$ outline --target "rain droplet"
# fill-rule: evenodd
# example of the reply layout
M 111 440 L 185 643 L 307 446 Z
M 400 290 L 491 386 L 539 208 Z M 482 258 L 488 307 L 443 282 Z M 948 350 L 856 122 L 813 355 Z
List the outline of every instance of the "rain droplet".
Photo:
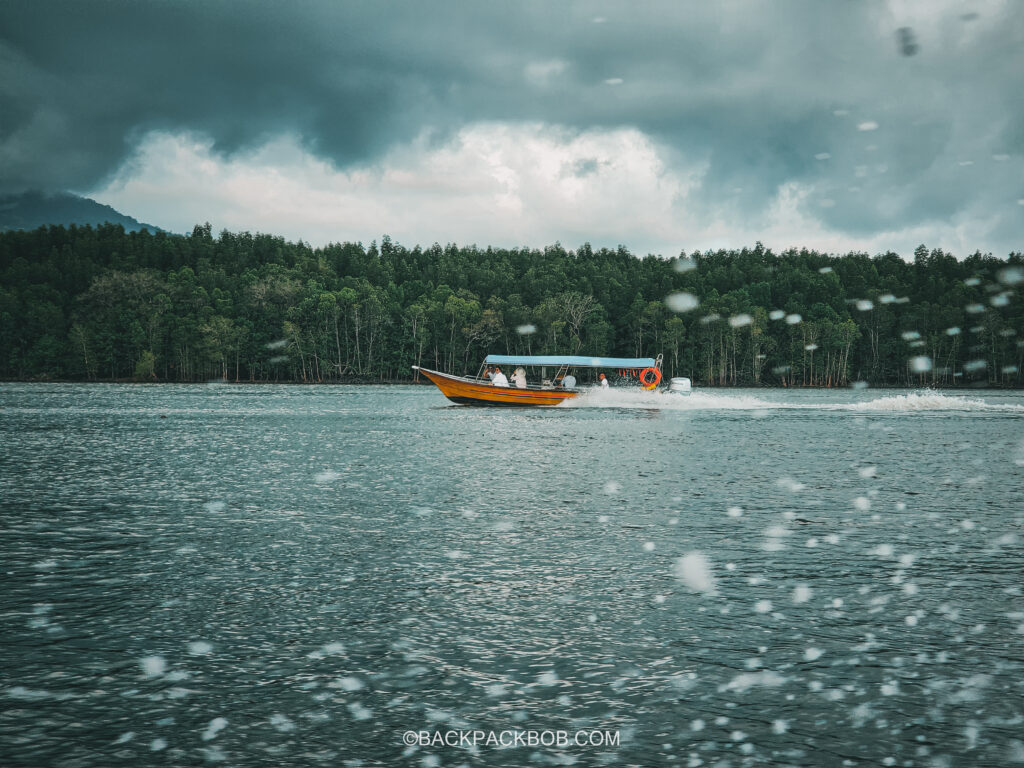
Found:
M 276 730 L 283 733 L 293 731 L 296 727 L 294 722 L 286 716 L 278 713 L 271 716 L 269 721 L 272 727 Z
M 372 710 L 356 702 L 352 702 L 348 707 L 350 713 L 354 719 L 360 721 L 370 719 L 373 715 Z
M 998 276 L 999 281 L 1006 285 L 1015 285 L 1024 281 L 1024 269 L 1015 266 L 1008 267 L 999 271 Z
M 679 292 L 668 295 L 665 300 L 665 304 L 674 312 L 686 312 L 691 311 L 699 306 L 699 300 L 692 294 L 684 292 Z
M 900 53 L 907 58 L 913 56 L 918 52 L 919 48 L 912 28 L 908 27 L 902 27 L 897 30 L 897 38 Z
M 166 669 L 166 660 L 160 656 L 151 656 L 140 659 L 140 665 L 144 674 L 149 678 L 161 676 Z
M 794 589 L 792 595 L 792 602 L 796 604 L 802 604 L 808 602 L 813 595 L 812 589 L 806 585 L 797 585 Z
M 202 740 L 207 741 L 214 739 L 220 731 L 224 729 L 228 724 L 228 719 L 221 717 L 217 717 L 210 721 L 206 729 L 202 734 Z
M 359 678 L 352 676 L 339 678 L 334 686 L 348 692 L 358 691 L 365 687 L 363 682 Z
M 675 577 L 691 590 L 711 595 L 716 594 L 716 585 L 709 561 L 703 553 L 698 551 L 692 551 L 677 560 L 673 569 Z

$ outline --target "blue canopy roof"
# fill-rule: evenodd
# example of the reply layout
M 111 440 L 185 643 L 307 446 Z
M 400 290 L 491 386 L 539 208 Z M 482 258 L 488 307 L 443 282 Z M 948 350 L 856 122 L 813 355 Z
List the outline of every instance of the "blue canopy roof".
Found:
M 651 367 L 655 366 L 655 360 L 651 358 L 623 358 L 555 355 L 488 355 L 483 363 L 490 365 L 498 365 L 551 366 L 558 367 L 565 365 L 570 367 L 591 368 L 626 368 L 630 369 Z

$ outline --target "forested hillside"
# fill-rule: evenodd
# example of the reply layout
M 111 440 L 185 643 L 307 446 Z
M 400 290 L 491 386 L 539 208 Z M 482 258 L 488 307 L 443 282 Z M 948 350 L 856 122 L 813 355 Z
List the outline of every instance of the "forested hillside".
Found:
M 777 254 L 763 248 L 688 254 L 679 259 L 637 258 L 624 249 L 593 251 L 588 244 L 569 252 L 557 244 L 541 250 L 440 246 L 406 248 L 384 237 L 379 245 L 344 244 L 315 248 L 268 235 L 223 232 L 215 238 L 208 224 L 185 236 L 104 227 L 55 227 L 0 233 L 0 379 L 203 381 L 211 379 L 312 382 L 409 380 L 413 363 L 457 373 L 475 370 L 485 353 L 570 353 L 636 356 L 664 354 L 666 374 L 691 376 L 697 385 L 846 386 L 858 380 L 874 385 L 1021 386 L 1024 363 L 1024 317 L 1018 292 L 1024 277 L 1024 258 L 1019 252 L 1004 260 L 978 254 L 962 259 L 920 246 L 909 263 L 896 254 L 832 256 L 802 249 Z
M 113 208 L 90 199 L 68 193 L 57 193 L 26 192 L 19 194 L 0 195 L 0 231 L 18 229 L 28 230 L 58 222 L 65 225 L 98 226 L 107 223 L 120 224 L 130 231 L 147 229 L 153 232 L 159 231 L 158 227 L 140 222 L 132 217 L 122 214 Z

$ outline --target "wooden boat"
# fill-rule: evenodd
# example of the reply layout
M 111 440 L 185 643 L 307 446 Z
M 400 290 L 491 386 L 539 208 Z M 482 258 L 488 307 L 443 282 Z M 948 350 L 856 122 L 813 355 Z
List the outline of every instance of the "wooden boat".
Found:
M 488 355 L 483 362 L 476 377 L 458 376 L 416 366 L 412 368 L 428 378 L 450 400 L 458 404 L 484 406 L 555 406 L 578 395 L 584 390 L 576 386 L 575 369 L 591 369 L 602 368 L 617 371 L 620 377 L 636 378 L 647 388 L 653 389 L 661 379 L 661 358 L 610 358 L 576 356 Z M 515 376 L 508 386 L 496 386 L 483 374 L 492 366 L 504 366 L 522 371 L 523 376 Z M 525 376 L 526 367 L 535 370 L 532 376 Z M 548 379 L 549 370 L 554 374 Z

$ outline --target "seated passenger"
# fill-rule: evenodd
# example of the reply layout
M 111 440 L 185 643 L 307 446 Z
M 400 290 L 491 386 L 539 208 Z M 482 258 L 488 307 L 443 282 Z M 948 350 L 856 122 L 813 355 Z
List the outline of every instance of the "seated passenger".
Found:
M 509 383 L 507 378 L 502 371 L 500 367 L 496 367 L 492 378 L 491 383 L 494 386 L 505 387 L 509 387 Z
M 511 380 L 517 388 L 524 389 L 527 385 L 525 368 L 517 367 L 514 371 Z

